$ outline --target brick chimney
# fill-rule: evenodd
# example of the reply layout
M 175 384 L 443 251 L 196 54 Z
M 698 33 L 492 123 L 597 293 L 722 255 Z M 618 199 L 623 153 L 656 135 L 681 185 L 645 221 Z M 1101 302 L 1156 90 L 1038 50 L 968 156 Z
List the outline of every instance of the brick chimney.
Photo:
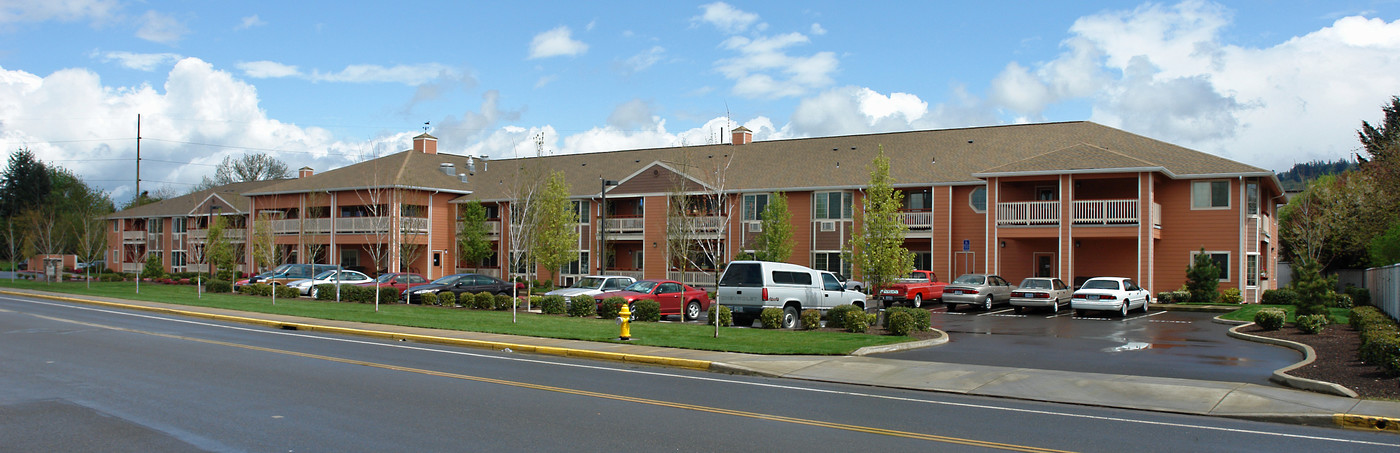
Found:
M 740 126 L 732 131 L 732 136 L 731 145 L 744 145 L 752 142 L 752 131 L 742 126 Z
M 437 138 L 425 133 L 413 137 L 413 150 L 422 152 L 426 154 L 437 154 Z
M 298 170 L 298 178 L 304 178 L 312 176 L 314 174 L 314 170 L 310 167 L 303 167 Z

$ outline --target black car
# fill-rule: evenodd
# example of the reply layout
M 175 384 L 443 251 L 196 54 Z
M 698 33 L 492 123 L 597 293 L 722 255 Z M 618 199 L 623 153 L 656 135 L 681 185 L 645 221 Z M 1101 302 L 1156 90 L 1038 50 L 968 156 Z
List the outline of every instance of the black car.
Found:
M 413 287 L 404 293 L 400 299 L 406 303 L 421 303 L 421 294 L 450 292 L 457 296 L 464 292 L 474 294 L 482 292 L 497 294 L 510 294 L 515 285 L 490 276 L 470 273 L 463 273 L 444 276 L 428 284 Z

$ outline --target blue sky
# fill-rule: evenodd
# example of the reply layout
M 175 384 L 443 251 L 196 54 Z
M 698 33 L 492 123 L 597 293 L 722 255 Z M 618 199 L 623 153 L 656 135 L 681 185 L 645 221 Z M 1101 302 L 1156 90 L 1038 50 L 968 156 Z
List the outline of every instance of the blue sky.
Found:
M 323 171 L 401 149 L 429 122 L 443 152 L 501 157 L 533 155 L 535 137 L 543 137 L 546 153 L 571 153 L 712 143 L 738 124 L 756 131 L 755 140 L 1053 121 L 1089 120 L 1270 169 L 1285 170 L 1295 162 L 1346 157 L 1357 150 L 1355 131 L 1363 120 L 1379 121 L 1381 105 L 1400 91 L 1400 3 L 1376 1 L 1181 3 L 1049 2 L 740 2 L 223 2 L 85 0 L 53 1 L 0 0 L 0 133 L 8 150 L 26 147 L 124 200 L 133 194 L 136 114 L 142 114 L 142 189 L 182 194 L 226 156 L 266 151 L 291 165 Z

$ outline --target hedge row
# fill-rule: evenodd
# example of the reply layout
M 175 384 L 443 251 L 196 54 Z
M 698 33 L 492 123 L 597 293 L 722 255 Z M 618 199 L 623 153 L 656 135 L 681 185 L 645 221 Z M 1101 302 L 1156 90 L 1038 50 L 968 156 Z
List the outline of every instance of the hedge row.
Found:
M 344 302 L 365 303 L 375 303 L 376 288 L 353 285 L 339 285 L 340 300 Z M 396 303 L 400 296 L 400 291 L 396 288 L 384 287 L 378 289 L 379 303 L 383 304 Z M 336 284 L 323 284 L 316 287 L 317 300 L 336 300 Z
M 1400 375 L 1400 330 L 1395 321 L 1377 308 L 1369 306 L 1355 307 L 1350 311 L 1350 322 L 1351 326 L 1361 332 L 1361 346 L 1358 354 L 1364 362 L 1380 367 L 1392 376 Z
M 271 297 L 275 288 L 276 294 L 278 298 L 295 298 L 301 295 L 299 290 L 285 286 L 272 286 L 265 284 L 249 284 L 238 287 L 238 293 L 241 294 L 267 297 Z

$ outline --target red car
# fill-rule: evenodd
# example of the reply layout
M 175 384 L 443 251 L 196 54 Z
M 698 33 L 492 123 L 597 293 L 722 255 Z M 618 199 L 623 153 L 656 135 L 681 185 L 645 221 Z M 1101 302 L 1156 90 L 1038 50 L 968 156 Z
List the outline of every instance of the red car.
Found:
M 688 286 L 676 281 L 668 280 L 649 279 L 638 281 L 620 291 L 606 292 L 593 296 L 599 303 L 611 297 L 623 297 L 630 307 L 638 300 L 655 300 L 660 304 L 660 315 L 683 315 L 685 320 L 699 319 L 700 314 L 709 309 L 710 301 L 706 291 Z
M 401 294 L 409 288 L 429 283 L 429 280 L 418 274 L 414 273 L 386 273 L 379 275 L 373 282 L 359 284 L 358 286 L 373 287 L 392 287 L 398 289 Z

